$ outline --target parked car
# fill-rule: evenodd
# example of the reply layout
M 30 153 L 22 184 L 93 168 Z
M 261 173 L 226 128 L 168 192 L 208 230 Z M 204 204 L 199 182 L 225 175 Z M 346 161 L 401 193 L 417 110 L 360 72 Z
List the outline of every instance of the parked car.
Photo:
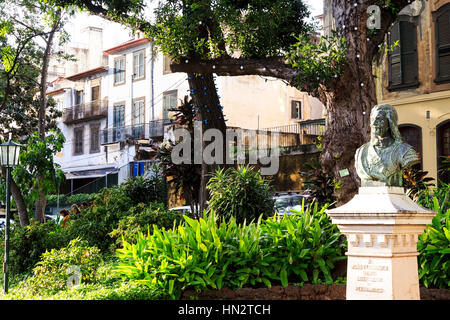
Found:
M 310 198 L 309 194 L 302 192 L 295 192 L 291 193 L 286 193 L 278 194 L 272 198 L 275 200 L 274 208 L 278 215 L 291 214 L 298 214 L 292 211 L 301 211 L 303 199 L 306 205 L 306 202 Z
M 192 211 L 190 206 L 178 206 L 180 207 L 176 207 L 169 209 L 171 211 L 175 211 L 180 213 L 181 214 L 188 214 L 192 212 L 190 211 Z
M 192 211 L 191 206 L 178 206 L 180 207 L 175 207 L 168 210 L 175 211 L 176 211 L 180 213 L 180 214 L 187 215 L 191 213 L 192 213 Z M 197 212 L 199 209 L 197 205 L 197 207 Z
M 0 216 L 0 229 L 3 229 L 6 225 L 6 219 L 3 215 L 1 218 Z M 10 219 L 10 225 L 11 225 L 15 223 L 14 220 Z

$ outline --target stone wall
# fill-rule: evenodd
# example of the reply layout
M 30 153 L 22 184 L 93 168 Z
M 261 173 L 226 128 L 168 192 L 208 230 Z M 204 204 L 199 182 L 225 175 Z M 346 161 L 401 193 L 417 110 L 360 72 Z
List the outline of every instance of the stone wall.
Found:
M 189 300 L 193 297 L 196 297 L 200 300 L 346 300 L 346 286 L 337 284 L 329 285 L 317 285 L 307 284 L 302 287 L 292 286 L 288 286 L 285 288 L 281 286 L 274 286 L 271 288 L 256 288 L 258 289 L 247 288 L 239 289 L 234 291 L 230 289 L 226 288 L 219 290 L 204 291 L 198 294 L 193 290 L 188 290 L 183 293 L 182 300 Z M 450 290 L 446 289 L 429 289 L 422 287 L 420 291 L 421 300 L 450 300 Z

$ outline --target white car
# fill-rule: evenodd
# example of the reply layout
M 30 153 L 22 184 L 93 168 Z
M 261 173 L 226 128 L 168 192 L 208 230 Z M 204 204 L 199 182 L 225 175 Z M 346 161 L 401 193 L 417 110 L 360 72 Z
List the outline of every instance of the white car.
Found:
M 302 211 L 302 204 L 303 200 L 307 201 L 310 196 L 308 194 L 300 193 L 295 193 L 289 194 L 278 195 L 272 198 L 275 200 L 274 208 L 278 215 L 284 215 L 299 214 L 293 211 Z
M 0 218 L 0 229 L 3 229 L 6 225 L 6 218 L 2 218 L 4 217 Z M 14 220 L 10 219 L 10 225 L 14 224 L 15 223 Z
M 178 206 L 180 207 L 175 207 L 168 210 L 172 211 L 176 211 L 180 213 L 180 214 L 187 215 L 191 213 L 192 213 L 192 211 L 191 206 Z M 200 209 L 198 208 L 200 207 L 196 206 L 197 211 Z
M 168 210 L 173 211 L 174 211 L 178 212 L 182 214 L 187 214 L 192 212 L 190 211 L 192 211 L 190 206 L 178 206 L 180 207 L 175 207 Z

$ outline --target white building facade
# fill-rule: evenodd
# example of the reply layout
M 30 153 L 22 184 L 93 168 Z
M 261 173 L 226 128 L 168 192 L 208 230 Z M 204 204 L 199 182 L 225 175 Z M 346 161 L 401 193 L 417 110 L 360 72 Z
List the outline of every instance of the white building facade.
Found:
M 185 73 L 170 73 L 170 61 L 154 48 L 151 40 L 138 36 L 121 36 L 116 32 L 104 31 L 116 29 L 107 27 L 112 22 L 105 22 L 104 28 L 94 27 L 85 28 L 83 36 L 87 43 L 64 48 L 65 52 L 72 53 L 77 58 L 76 62 L 59 63 L 55 61 L 50 69 L 53 82 L 47 93 L 54 98 L 63 114 L 59 126 L 66 138 L 63 151 L 55 156 L 55 160 L 66 174 L 67 182 L 61 193 L 87 193 L 94 192 L 103 187 L 122 183 L 132 176 L 143 175 L 146 164 L 135 157 L 139 148 L 148 148 L 150 143 L 163 141 L 165 131 L 171 122 L 169 110 L 175 108 L 189 93 L 189 85 Z M 217 77 L 217 85 L 228 126 L 256 130 L 266 128 L 295 125 L 306 120 L 320 119 L 324 117 L 324 107 L 319 101 L 275 79 L 265 79 L 255 76 L 243 77 Z M 114 44 L 105 48 L 105 44 Z

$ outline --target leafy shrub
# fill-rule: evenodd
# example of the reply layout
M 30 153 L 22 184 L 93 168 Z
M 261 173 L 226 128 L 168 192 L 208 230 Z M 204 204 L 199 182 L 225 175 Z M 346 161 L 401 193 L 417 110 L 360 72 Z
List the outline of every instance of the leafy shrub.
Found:
M 335 188 L 339 188 L 338 187 L 332 177 L 330 177 L 322 170 L 322 166 L 319 159 L 315 158 L 311 158 L 308 162 L 304 164 L 305 171 L 301 171 L 300 175 L 304 178 L 303 187 L 310 191 L 312 198 L 321 204 L 329 203 L 333 205 L 336 203 L 336 198 L 334 195 Z
M 48 221 L 42 224 L 32 221 L 29 226 L 23 227 L 17 224 L 11 225 L 9 245 L 10 245 L 9 258 L 8 267 L 11 273 L 16 274 L 31 271 L 40 259 L 42 254 L 48 250 L 61 248 L 67 245 L 70 240 L 70 236 L 65 232 L 61 226 L 52 221 Z M 0 251 L 1 259 L 3 262 L 4 256 L 4 247 L 0 245 Z M 0 232 L 0 237 L 4 240 L 4 228 Z
M 85 202 L 89 203 L 90 202 L 94 200 L 97 195 L 98 194 L 92 193 L 94 194 L 74 194 L 69 196 L 65 195 L 59 195 L 59 206 L 65 206 L 75 204 L 79 205 Z M 47 206 L 50 206 L 57 207 L 58 195 L 51 195 L 47 197 Z
M 422 170 L 417 166 L 411 166 L 404 169 L 402 173 L 403 179 L 403 187 L 407 190 L 407 194 L 410 198 L 414 200 L 418 198 L 420 192 L 428 189 L 434 185 L 434 178 L 428 177 L 427 178 L 428 172 Z
M 79 239 L 75 239 L 70 242 L 68 246 L 57 250 L 53 249 L 43 254 L 42 259 L 33 270 L 34 275 L 30 278 L 26 280 L 28 283 L 28 288 L 35 292 L 44 290 L 55 291 L 67 288 L 67 283 L 73 272 L 70 267 L 75 266 L 79 268 L 80 274 L 80 281 L 83 283 L 93 282 L 96 278 L 96 272 L 102 261 L 99 249 L 95 247 L 89 247 L 86 242 Z
M 146 286 L 138 284 L 134 282 L 124 281 L 116 276 L 113 271 L 113 264 L 109 261 L 105 261 L 98 266 L 94 280 L 89 283 L 85 283 L 81 282 L 79 286 L 71 289 L 63 288 L 60 290 L 51 290 L 35 288 L 30 279 L 21 282 L 19 285 L 11 286 L 8 295 L 0 291 L 0 299 L 25 300 L 44 300 L 48 299 L 55 300 L 151 300 L 158 299 L 160 296 L 158 292 L 151 290 Z
M 166 184 L 165 179 L 161 174 L 156 164 L 149 173 L 144 177 L 133 177 L 127 180 L 127 182 L 122 185 L 125 195 L 129 197 L 134 203 L 142 203 L 159 202 L 167 205 L 167 188 Z
M 432 224 L 427 226 L 424 233 L 419 236 L 418 246 L 419 256 L 419 277 L 421 282 L 427 287 L 444 288 L 446 289 L 450 287 L 450 202 L 450 189 L 448 185 L 445 185 L 441 188 L 434 188 L 434 194 L 431 198 L 427 191 L 428 196 L 421 195 L 419 204 L 437 212 L 437 215 L 432 219 Z
M 67 228 L 67 232 L 74 238 L 78 237 L 87 241 L 89 245 L 98 247 L 102 252 L 106 252 L 115 241 L 108 234 L 118 227 L 119 220 L 128 214 L 129 209 L 133 207 L 134 203 L 129 197 L 124 194 L 123 190 L 119 187 L 114 188 L 104 189 L 99 192 L 92 205 L 75 215 L 71 215 Z
M 152 203 L 145 205 L 141 203 L 129 210 L 128 215 L 121 219 L 118 224 L 118 228 L 111 232 L 111 237 L 116 238 L 118 243 L 122 243 L 122 237 L 128 242 L 133 242 L 136 240 L 138 232 L 145 233 L 153 228 L 150 226 L 155 225 L 159 228 L 164 228 L 169 229 L 181 222 L 182 216 L 178 213 L 165 209 L 164 204 Z
M 316 205 L 302 212 L 301 216 L 284 216 L 281 220 L 276 216 L 264 220 L 260 219 L 249 224 L 238 224 L 232 216 L 228 222 L 217 223 L 214 211 L 207 217 L 196 221 L 184 215 L 185 224 L 169 230 L 161 229 L 155 226 L 152 234 L 145 236 L 140 232 L 136 244 L 124 242 L 123 249 L 118 249 L 117 254 L 120 260 L 115 270 L 128 280 L 133 280 L 174 298 L 178 297 L 184 289 L 191 288 L 198 290 L 219 289 L 225 287 L 236 289 L 245 286 L 270 286 L 275 282 L 285 286 L 290 282 L 310 282 L 317 283 L 323 280 L 329 283 L 332 281 L 331 274 L 335 261 L 346 258 L 343 254 L 345 243 L 339 241 L 341 235 L 325 213 L 325 207 L 319 210 Z
M 233 216 L 239 224 L 245 220 L 248 222 L 261 216 L 268 217 L 272 215 L 274 211 L 274 201 L 272 198 L 273 189 L 269 181 L 263 178 L 259 172 L 248 166 L 241 166 L 237 170 L 233 168 L 223 169 L 219 169 L 209 181 L 207 187 L 211 191 L 211 196 L 207 206 L 220 217 L 224 217 L 227 222 Z

